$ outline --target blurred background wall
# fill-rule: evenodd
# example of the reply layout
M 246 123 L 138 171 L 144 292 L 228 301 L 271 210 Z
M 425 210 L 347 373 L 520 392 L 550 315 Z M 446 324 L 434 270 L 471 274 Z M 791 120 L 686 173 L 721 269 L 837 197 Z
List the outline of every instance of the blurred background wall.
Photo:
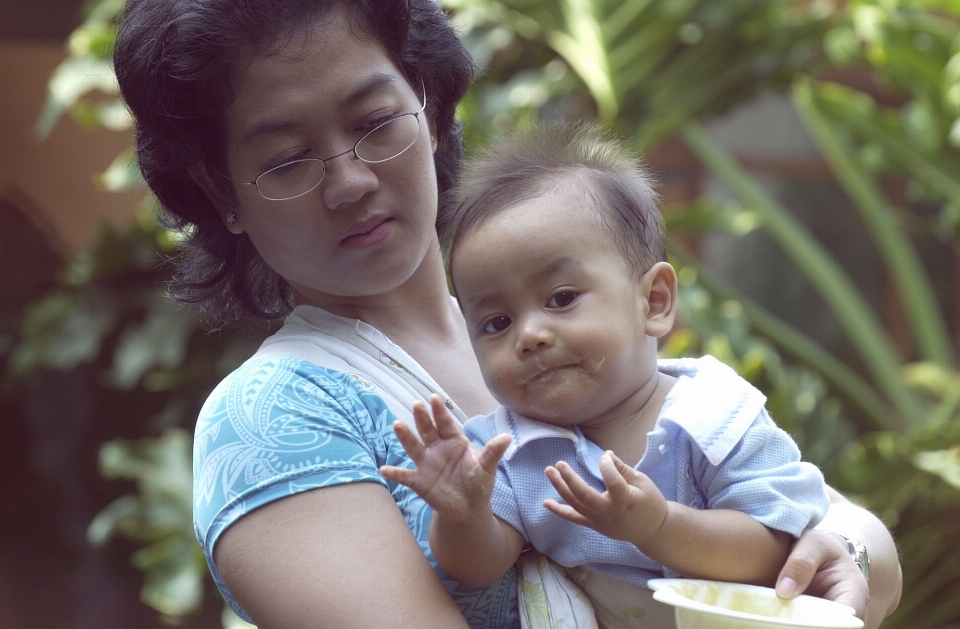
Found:
M 130 548 L 93 549 L 86 541 L 86 527 L 99 509 L 120 492 L 100 479 L 96 466 L 96 449 L 124 427 L 94 417 L 96 388 L 79 378 L 53 376 L 20 398 L 0 400 L 0 629 L 125 628 L 158 626 L 157 612 L 138 601 L 142 575 L 130 565 Z M 133 220 L 140 207 L 140 194 L 105 192 L 93 181 L 129 142 L 129 133 L 82 127 L 70 118 L 61 119 L 48 137 L 41 139 L 35 129 L 53 69 L 66 57 L 65 38 L 82 21 L 81 0 L 1 0 L 0 5 L 0 304 L 4 313 L 14 312 L 52 288 L 59 265 L 91 244 L 103 224 L 119 225 Z M 47 402 L 55 397 L 72 401 L 52 412 Z

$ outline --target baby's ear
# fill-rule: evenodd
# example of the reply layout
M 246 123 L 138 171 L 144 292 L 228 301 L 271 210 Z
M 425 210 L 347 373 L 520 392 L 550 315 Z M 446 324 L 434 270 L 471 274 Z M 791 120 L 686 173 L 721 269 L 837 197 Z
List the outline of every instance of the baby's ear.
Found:
M 672 328 L 675 320 L 677 297 L 677 277 L 674 268 L 667 262 L 658 262 L 645 273 L 640 280 L 642 293 L 645 297 L 647 310 L 646 323 L 646 335 L 657 338 L 665 336 Z

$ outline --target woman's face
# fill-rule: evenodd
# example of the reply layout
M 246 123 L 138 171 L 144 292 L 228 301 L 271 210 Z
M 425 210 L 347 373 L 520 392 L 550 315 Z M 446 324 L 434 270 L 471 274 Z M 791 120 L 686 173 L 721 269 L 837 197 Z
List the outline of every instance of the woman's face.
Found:
M 235 185 L 236 205 L 216 204 L 223 218 L 231 210 L 237 219 L 227 227 L 235 234 L 246 232 L 266 262 L 291 284 L 300 301 L 328 307 L 346 299 L 377 296 L 401 287 L 421 269 L 428 255 L 438 252 L 435 229 L 438 193 L 433 158 L 432 124 L 425 112 L 419 115 L 419 134 L 411 147 L 394 159 L 374 164 L 356 160 L 351 152 L 331 160 L 321 185 L 301 197 L 282 201 L 266 200 L 253 185 Z M 423 97 L 420 84 L 411 87 L 376 39 L 358 39 L 345 16 L 339 15 L 301 37 L 295 37 L 277 54 L 255 56 L 232 79 L 236 97 L 225 113 L 228 168 L 234 182 L 251 182 L 266 170 L 291 160 L 310 157 L 326 159 L 352 149 L 357 140 L 382 121 L 401 114 L 420 111 Z

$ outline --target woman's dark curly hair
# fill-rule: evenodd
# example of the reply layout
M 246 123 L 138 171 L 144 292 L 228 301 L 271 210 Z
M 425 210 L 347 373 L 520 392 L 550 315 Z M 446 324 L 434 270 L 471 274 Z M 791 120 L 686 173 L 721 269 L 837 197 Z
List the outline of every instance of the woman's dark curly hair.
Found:
M 233 98 L 229 71 L 252 54 L 272 54 L 304 29 L 344 8 L 356 33 L 377 39 L 412 85 L 420 75 L 428 78 L 428 110 L 435 121 L 438 141 L 435 159 L 440 199 L 457 180 L 462 154 L 460 124 L 454 121 L 454 110 L 471 83 L 475 65 L 435 0 L 128 0 L 121 21 L 113 60 L 121 93 L 135 120 L 135 143 L 141 173 L 163 207 L 162 224 L 184 235 L 171 292 L 179 302 L 201 308 L 215 329 L 280 318 L 292 309 L 292 292 L 286 281 L 266 265 L 246 234 L 235 236 L 225 229 L 213 205 L 188 174 L 188 167 L 202 162 L 209 172 L 226 172 L 224 113 Z M 234 196 L 225 179 L 220 184 L 227 199 Z

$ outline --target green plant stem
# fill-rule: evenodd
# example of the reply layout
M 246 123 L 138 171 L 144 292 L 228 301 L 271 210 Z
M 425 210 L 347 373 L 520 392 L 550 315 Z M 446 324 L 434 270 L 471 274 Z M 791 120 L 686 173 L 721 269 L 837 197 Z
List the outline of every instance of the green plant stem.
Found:
M 863 358 L 878 386 L 890 400 L 900 417 L 891 420 L 895 426 L 918 425 L 921 415 L 919 403 L 900 378 L 901 359 L 887 340 L 886 335 L 860 293 L 839 266 L 786 209 L 764 191 L 694 122 L 681 127 L 680 133 L 686 144 L 711 172 L 721 180 L 748 207 L 754 209 L 767 230 L 791 257 L 825 299 Z
M 597 16 L 595 4 L 589 0 L 562 0 L 560 9 L 565 19 L 567 30 L 545 29 L 545 38 L 549 45 L 573 68 L 589 90 L 598 108 L 598 114 L 601 120 L 614 121 L 619 113 L 619 106 L 613 84 L 607 52 L 608 49 L 603 39 L 602 28 Z
M 952 367 L 951 344 L 949 332 L 940 312 L 940 306 L 925 270 L 912 244 L 902 231 L 899 218 L 886 202 L 876 186 L 851 158 L 853 151 L 825 118 L 817 103 L 814 86 L 808 78 L 801 78 L 794 83 L 793 94 L 797 108 L 836 177 L 848 194 L 870 230 L 892 276 L 919 349 L 924 359 L 945 366 Z
M 751 325 L 760 333 L 789 354 L 817 371 L 838 392 L 861 410 L 872 423 L 862 428 L 866 430 L 887 430 L 901 427 L 896 425 L 895 415 L 877 392 L 853 370 L 814 341 L 777 317 L 757 303 L 738 293 L 723 281 L 711 274 L 691 255 L 673 246 L 670 252 L 686 265 L 696 269 L 699 283 L 711 293 L 722 299 L 732 299 L 740 303 Z
M 849 108 L 832 106 L 831 99 L 824 95 L 818 94 L 817 99 L 829 108 L 831 114 L 843 123 L 865 137 L 880 143 L 883 147 L 910 175 L 945 197 L 952 203 L 960 205 L 960 179 L 953 167 L 957 166 L 956 159 L 951 160 L 948 155 L 938 155 L 936 160 L 930 159 L 878 123 L 873 118 L 860 115 Z

